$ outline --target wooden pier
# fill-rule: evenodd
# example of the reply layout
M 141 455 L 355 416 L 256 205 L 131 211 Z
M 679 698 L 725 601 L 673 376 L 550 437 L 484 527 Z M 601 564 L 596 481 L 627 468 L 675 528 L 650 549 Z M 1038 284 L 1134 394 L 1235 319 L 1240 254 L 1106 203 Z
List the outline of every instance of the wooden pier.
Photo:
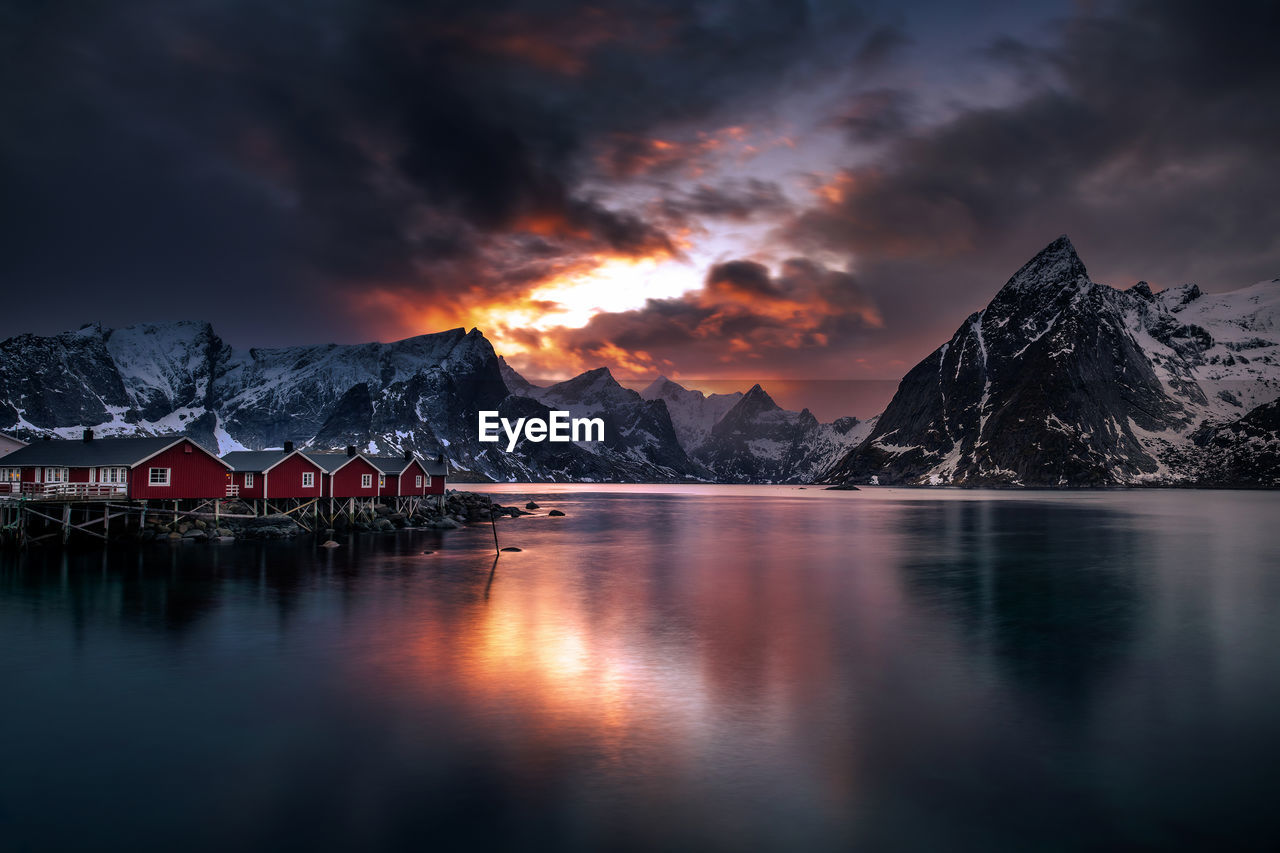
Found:
M 285 515 L 307 532 L 323 531 L 342 523 L 371 522 L 378 518 L 377 506 L 385 506 L 397 513 L 416 514 L 432 503 L 442 512 L 444 495 L 360 498 L 266 499 L 247 500 L 239 498 L 128 501 L 120 491 L 105 487 L 92 488 L 89 484 L 59 484 L 83 488 L 28 490 L 0 493 L 0 546 L 24 548 L 37 544 L 95 540 L 105 543 L 115 538 L 126 539 L 139 536 L 149 518 L 178 524 L 186 520 L 200 520 L 220 528 L 223 519 L 253 519 Z

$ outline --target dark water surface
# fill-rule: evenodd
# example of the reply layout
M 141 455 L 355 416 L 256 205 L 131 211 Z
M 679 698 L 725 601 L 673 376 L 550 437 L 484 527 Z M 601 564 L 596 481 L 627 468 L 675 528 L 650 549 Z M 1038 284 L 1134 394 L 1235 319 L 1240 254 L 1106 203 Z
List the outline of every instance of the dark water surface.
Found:
M 0 850 L 508 849 L 849 850 L 1275 849 L 1280 821 L 1280 494 L 1219 492 L 1003 493 L 867 490 L 850 494 L 790 488 L 495 487 L 568 514 L 499 522 L 502 544 L 524 548 L 494 561 L 489 527 L 355 537 L 333 552 L 292 544 L 186 545 L 64 555 L 56 549 L 0 558 Z

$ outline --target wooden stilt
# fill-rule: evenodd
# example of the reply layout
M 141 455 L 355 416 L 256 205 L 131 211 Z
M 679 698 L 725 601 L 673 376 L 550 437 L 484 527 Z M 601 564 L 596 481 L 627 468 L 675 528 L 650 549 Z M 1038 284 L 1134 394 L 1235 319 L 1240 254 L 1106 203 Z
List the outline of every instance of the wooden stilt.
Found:
M 490 499 L 490 512 L 489 512 L 495 548 L 495 553 L 500 556 L 501 551 L 500 551 L 496 528 L 495 509 L 493 505 L 492 499 Z

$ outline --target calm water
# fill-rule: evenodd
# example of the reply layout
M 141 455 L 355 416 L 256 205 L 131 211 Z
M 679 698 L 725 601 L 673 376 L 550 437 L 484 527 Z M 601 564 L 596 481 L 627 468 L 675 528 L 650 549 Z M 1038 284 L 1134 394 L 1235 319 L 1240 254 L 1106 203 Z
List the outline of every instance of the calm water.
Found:
M 1034 494 L 867 490 L 851 494 L 789 488 L 496 487 L 568 514 L 500 522 L 501 543 L 525 549 L 494 562 L 490 528 L 363 536 L 330 553 L 279 543 L 0 556 L 0 850 L 502 849 L 821 850 L 1239 849 L 1273 847 L 1280 824 L 1280 494 L 1169 492 Z

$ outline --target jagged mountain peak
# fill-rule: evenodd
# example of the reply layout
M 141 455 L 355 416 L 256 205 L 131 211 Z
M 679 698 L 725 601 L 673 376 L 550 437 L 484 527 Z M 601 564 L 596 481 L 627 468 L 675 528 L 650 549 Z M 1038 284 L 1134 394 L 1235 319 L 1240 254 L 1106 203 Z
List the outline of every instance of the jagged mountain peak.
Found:
M 720 431 L 733 428 L 742 423 L 754 421 L 762 415 L 770 413 L 783 411 L 758 382 L 727 412 L 719 423 L 713 428 L 713 432 Z
M 574 377 L 548 387 L 547 391 L 553 391 L 561 395 L 580 395 L 605 392 L 612 392 L 616 389 L 626 391 L 615 379 L 607 367 L 601 367 L 586 371 Z
M 1196 424 L 1215 423 L 1275 398 L 1280 391 L 1279 289 L 1263 284 L 1221 294 L 1204 295 L 1192 284 L 1154 294 L 1144 282 L 1125 292 L 1090 282 L 1070 242 L 1062 236 L 1022 267 L 986 308 L 968 317 L 953 336 L 908 373 L 871 434 L 832 471 L 833 479 L 849 481 L 876 476 L 881 483 L 1073 486 L 1183 482 L 1198 475 L 1180 457 Z
M 1046 246 L 1016 272 L 1008 281 L 997 296 L 1004 295 L 1044 291 L 1057 291 L 1089 279 L 1087 271 L 1068 236 L 1063 234 Z
M 695 394 L 699 397 L 705 396 L 702 392 L 693 389 L 689 389 L 661 374 L 640 392 L 645 399 L 652 399 L 672 394 Z
M 768 409 L 776 409 L 780 408 L 772 398 L 763 388 L 759 383 L 755 383 L 744 396 L 740 404 L 746 404 L 750 406 L 762 407 Z
M 534 397 L 540 387 L 530 382 L 506 362 L 504 357 L 498 355 L 498 364 L 500 375 L 511 394 Z

